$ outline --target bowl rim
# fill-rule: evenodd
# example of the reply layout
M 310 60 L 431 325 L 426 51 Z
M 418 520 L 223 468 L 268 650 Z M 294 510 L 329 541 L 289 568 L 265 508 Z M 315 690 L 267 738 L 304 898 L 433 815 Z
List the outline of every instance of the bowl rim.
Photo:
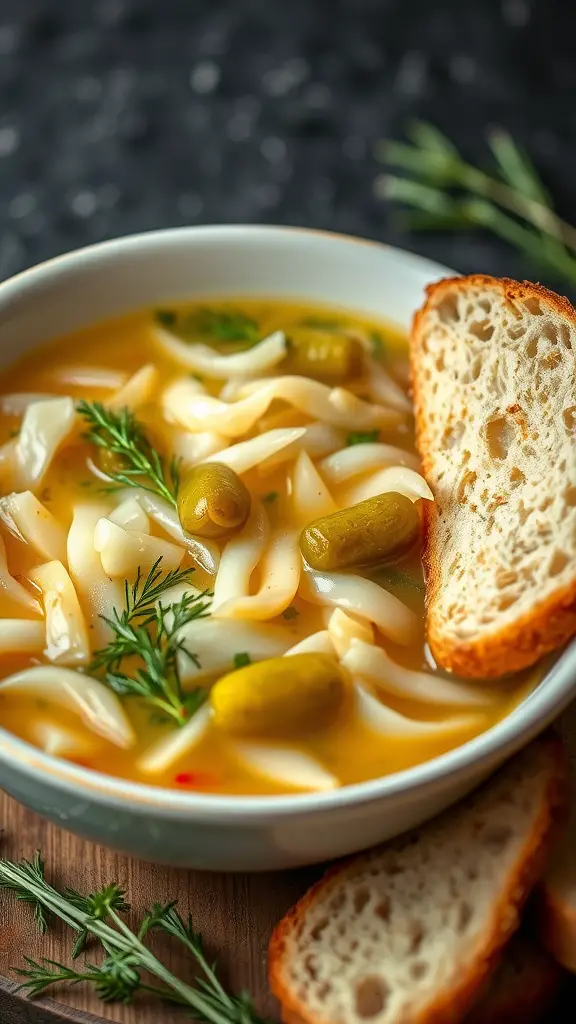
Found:
M 473 739 L 443 754 L 398 772 L 324 792 L 252 796 L 183 792 L 128 780 L 79 766 L 45 753 L 0 726 L 0 763 L 18 770 L 33 780 L 46 775 L 57 788 L 75 795 L 85 791 L 98 803 L 124 805 L 135 812 L 200 821 L 282 819 L 292 816 L 340 809 L 409 794 L 415 790 L 450 782 L 448 777 L 496 764 L 532 738 L 555 718 L 568 704 L 576 692 L 576 641 L 556 659 L 533 691 L 502 720 Z M 264 241 L 275 234 L 317 236 L 327 242 L 373 247 L 376 252 L 385 250 L 394 253 L 400 265 L 410 272 L 433 278 L 455 275 L 450 269 L 415 253 L 376 241 L 329 231 L 288 226 L 225 224 L 152 230 L 104 241 L 62 254 L 23 271 L 0 284 L 0 303 L 38 283 L 50 284 L 51 279 L 83 263 L 98 265 L 100 260 L 119 255 L 129 256 L 144 244 L 161 246 L 187 237 L 200 243 L 203 238 L 224 241 L 231 238 Z

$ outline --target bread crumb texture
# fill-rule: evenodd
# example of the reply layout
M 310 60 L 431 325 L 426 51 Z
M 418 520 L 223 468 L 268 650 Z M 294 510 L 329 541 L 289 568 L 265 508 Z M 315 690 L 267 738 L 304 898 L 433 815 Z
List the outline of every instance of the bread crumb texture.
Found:
M 429 630 L 432 649 L 444 667 L 472 676 L 495 676 L 526 666 L 568 638 L 576 629 L 576 312 L 569 302 L 537 285 L 477 276 L 446 280 L 430 288 L 427 302 L 415 318 L 411 353 L 418 443 L 425 475 L 436 497 L 435 507 L 428 510 L 426 549 L 429 592 Z M 500 649 L 497 638 L 505 640 L 515 651 Z
M 517 926 L 522 905 L 541 870 L 549 846 L 555 810 L 562 804 L 565 769 L 560 743 L 547 739 L 534 743 L 470 799 L 423 827 L 332 870 L 281 922 L 273 936 L 270 951 L 270 977 L 273 990 L 282 1003 L 285 1021 L 295 1014 L 309 1024 L 390 1024 L 458 1020 L 474 1002 L 503 946 Z

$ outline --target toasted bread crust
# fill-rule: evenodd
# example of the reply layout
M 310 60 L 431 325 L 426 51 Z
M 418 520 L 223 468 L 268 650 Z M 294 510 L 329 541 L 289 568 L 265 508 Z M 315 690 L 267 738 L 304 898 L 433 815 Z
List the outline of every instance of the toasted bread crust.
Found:
M 492 920 L 481 948 L 477 949 L 475 962 L 463 964 L 454 989 L 437 993 L 436 1000 L 422 1009 L 416 1009 L 412 1015 L 403 1017 L 402 1024 L 455 1024 L 469 1011 L 482 992 L 491 972 L 499 963 L 506 943 L 519 926 L 521 911 L 534 886 L 543 874 L 553 847 L 559 825 L 566 813 L 567 797 L 567 775 L 566 760 L 562 744 L 553 732 L 540 741 L 549 746 L 550 772 L 539 814 L 514 871 L 509 878 L 505 897 L 493 910 Z M 269 947 L 269 979 L 272 992 L 280 1002 L 284 1024 L 333 1024 L 328 1017 L 312 1016 L 305 1004 L 290 987 L 284 968 L 284 959 L 287 953 L 287 940 L 292 932 L 297 931 L 309 909 L 348 869 L 359 857 L 352 857 L 330 869 L 279 922 L 272 935 Z
M 540 890 L 539 921 L 541 939 L 544 946 L 561 965 L 572 973 L 576 973 L 576 908 L 572 907 L 558 894 L 544 885 Z
M 434 605 L 442 584 L 435 562 L 433 549 L 434 525 L 439 513 L 435 503 L 424 502 L 424 560 L 427 588 L 427 629 L 430 646 L 435 659 L 442 668 L 468 678 L 496 678 L 531 666 L 546 654 L 556 650 L 576 634 L 576 578 L 567 586 L 557 591 L 548 599 L 534 606 L 529 613 L 520 617 L 511 625 L 473 640 L 455 643 L 452 637 L 447 637 L 435 619 Z M 410 350 L 412 387 L 416 422 L 416 444 L 421 457 L 424 476 L 429 480 L 432 461 L 432 446 L 426 407 L 420 393 L 417 370 L 421 329 L 431 304 L 437 304 L 448 290 L 482 286 L 499 289 L 505 298 L 511 302 L 539 297 L 576 327 L 576 311 L 567 298 L 560 296 L 540 285 L 506 278 L 499 279 L 485 275 L 470 275 L 465 277 L 446 278 L 428 287 L 426 301 L 414 316 Z
M 504 954 L 501 970 L 489 983 L 486 990 L 465 1019 L 465 1024 L 507 1024 L 511 1021 L 520 1021 L 524 1024 L 536 1024 L 555 1001 L 559 989 L 562 973 L 561 969 L 551 955 L 534 943 L 521 929 L 517 936 L 513 937 Z

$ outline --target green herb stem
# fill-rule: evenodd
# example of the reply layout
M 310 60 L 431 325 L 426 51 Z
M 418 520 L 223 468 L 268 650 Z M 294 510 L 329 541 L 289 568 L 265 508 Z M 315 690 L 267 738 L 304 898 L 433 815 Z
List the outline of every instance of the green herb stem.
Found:
M 89 428 L 85 436 L 90 443 L 119 457 L 120 463 L 119 468 L 110 470 L 106 474 L 115 485 L 143 489 L 159 496 L 176 509 L 180 474 L 179 460 L 172 459 L 168 467 L 148 439 L 142 426 L 127 407 L 117 412 L 108 408 L 101 403 L 82 400 L 77 404 L 77 411 L 85 420 Z
M 145 916 L 136 934 L 119 915 L 128 908 L 121 888 L 115 883 L 87 896 L 68 889 L 59 892 L 45 880 L 43 863 L 38 853 L 32 862 L 0 860 L 0 887 L 9 890 L 18 898 L 34 905 L 45 920 L 57 916 L 83 940 L 89 934 L 100 941 L 105 957 L 100 964 L 86 964 L 84 970 L 75 970 L 54 960 L 44 959 L 40 962 L 25 957 L 27 967 L 17 971 L 24 980 L 20 987 L 34 997 L 55 984 L 65 982 L 76 984 L 82 981 L 91 983 L 101 1000 L 131 1003 L 137 992 L 146 992 L 192 1009 L 196 1018 L 206 1024 L 263 1024 L 255 1013 L 248 997 L 229 995 L 218 979 L 215 968 L 206 961 L 200 935 L 194 932 L 191 919 L 186 924 L 177 912 L 175 903 L 157 904 Z M 161 930 L 181 943 L 192 956 L 203 975 L 193 984 L 184 982 L 169 970 L 143 941 L 151 930 Z M 140 971 L 146 971 L 161 983 L 160 987 L 141 980 Z
M 181 653 L 198 665 L 197 656 L 188 651 L 181 637 L 181 630 L 191 622 L 208 614 L 211 595 L 207 591 L 197 594 L 191 591 L 183 594 L 180 599 L 163 606 L 161 598 L 175 587 L 189 582 L 193 568 L 163 574 L 159 558 L 144 579 L 139 569 L 134 585 L 125 582 L 125 607 L 121 610 L 114 608 L 111 617 L 101 616 L 111 631 L 112 637 L 106 647 L 96 651 L 91 666 L 93 673 L 103 669 L 106 683 L 119 695 L 140 697 L 182 726 L 201 706 L 206 692 L 200 687 L 189 694 L 183 694 L 177 658 Z M 132 658 L 138 659 L 138 666 L 130 675 L 123 671 L 124 660 Z
M 499 236 L 538 264 L 551 270 L 556 275 L 576 284 L 576 229 L 557 215 L 547 192 L 530 160 L 520 149 L 508 133 L 501 129 L 489 133 L 488 142 L 495 164 L 495 174 L 490 174 L 464 160 L 449 139 L 432 126 L 420 121 L 408 127 L 408 143 L 388 142 L 379 145 L 378 155 L 389 166 L 401 168 L 408 176 L 384 175 L 376 182 L 376 192 L 420 211 L 406 222 L 413 228 L 445 230 L 466 227 L 482 227 Z

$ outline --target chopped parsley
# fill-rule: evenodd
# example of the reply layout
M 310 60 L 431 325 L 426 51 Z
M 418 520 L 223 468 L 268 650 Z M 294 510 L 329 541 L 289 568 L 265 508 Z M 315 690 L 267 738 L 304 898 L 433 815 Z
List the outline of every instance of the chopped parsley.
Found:
M 161 326 L 171 329 L 184 339 L 189 340 L 199 336 L 219 342 L 238 342 L 253 344 L 260 340 L 260 331 L 258 323 L 253 319 L 238 311 L 221 311 L 208 308 L 204 308 L 179 316 L 176 312 L 167 310 L 157 310 L 155 316 L 156 320 Z
M 358 431 L 352 432 L 347 436 L 346 443 L 347 446 L 354 446 L 360 444 L 378 442 L 380 435 L 380 431 L 376 429 L 372 431 Z
M 185 318 L 183 326 L 186 332 L 195 331 L 202 335 L 211 337 L 217 340 L 225 342 L 247 342 L 254 343 L 259 340 L 260 334 L 258 324 L 251 318 L 240 312 L 226 312 L 208 309 L 204 309 Z
M 285 609 L 285 610 L 282 614 L 283 618 L 288 621 L 296 618 L 299 614 L 298 610 L 292 605 Z
M 271 504 L 275 502 L 279 497 L 279 493 L 275 491 L 272 491 L 262 496 L 262 501 L 267 504 Z
M 235 669 L 239 669 L 247 666 L 252 663 L 250 655 L 246 652 L 239 652 L 234 656 L 233 660 L 233 664 Z

